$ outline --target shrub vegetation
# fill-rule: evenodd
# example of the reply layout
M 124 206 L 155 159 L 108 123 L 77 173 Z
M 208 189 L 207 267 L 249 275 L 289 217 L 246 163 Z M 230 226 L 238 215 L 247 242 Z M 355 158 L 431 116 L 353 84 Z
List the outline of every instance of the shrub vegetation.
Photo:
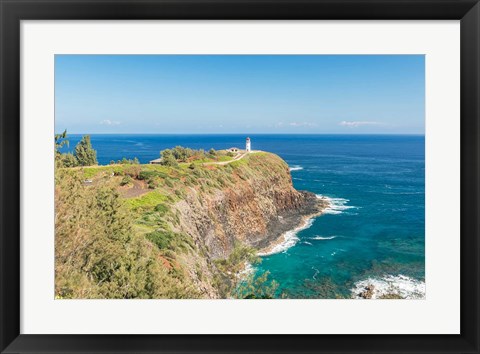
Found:
M 189 264 L 189 255 L 207 255 L 208 249 L 196 243 L 185 227 L 180 227 L 181 214 L 174 204 L 187 198 L 197 198 L 202 206 L 205 202 L 204 196 L 215 194 L 219 189 L 234 188 L 239 181 L 254 178 L 256 173 L 276 174 L 278 169 L 288 169 L 273 155 L 252 154 L 228 164 L 212 164 L 212 162 L 230 161 L 234 155 L 225 151 L 209 150 L 195 150 L 179 146 L 161 151 L 162 165 L 140 165 L 138 159 L 123 159 L 105 166 L 90 166 L 96 164 L 96 152 L 91 145 L 90 136 L 84 136 L 75 149 L 75 153 L 60 153 L 61 147 L 68 145 L 66 132 L 55 135 L 55 160 L 56 164 L 55 187 L 55 293 L 58 298 L 195 298 L 205 296 L 193 285 L 191 275 L 192 269 L 204 280 L 206 272 L 196 263 Z M 222 297 L 237 298 L 270 298 L 274 296 L 277 286 L 275 282 L 269 281 L 267 273 L 255 276 L 246 274 L 240 275 L 246 264 L 256 264 L 259 260 L 254 249 L 238 243 L 228 258 L 209 262 L 208 269 L 215 275 L 214 284 Z M 141 190 L 127 196 L 123 193 Z

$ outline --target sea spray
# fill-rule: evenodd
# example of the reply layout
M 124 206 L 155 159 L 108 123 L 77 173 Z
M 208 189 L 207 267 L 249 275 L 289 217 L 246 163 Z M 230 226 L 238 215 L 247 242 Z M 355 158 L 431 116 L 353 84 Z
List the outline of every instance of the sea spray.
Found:
M 337 236 L 324 236 L 326 237 L 320 236 L 315 236 L 308 239 L 313 240 L 329 240 L 337 238 Z
M 313 225 L 314 218 L 308 218 L 299 226 L 292 230 L 288 231 L 280 238 L 282 241 L 265 250 L 258 252 L 257 255 L 261 256 L 265 256 L 274 254 L 284 252 L 295 245 L 299 239 L 297 235 L 300 231 L 307 229 Z
M 251 263 L 245 261 L 243 269 L 238 273 L 237 272 L 237 277 L 241 279 L 243 279 L 247 277 L 255 272 L 255 269 Z
M 424 281 L 417 280 L 400 274 L 395 276 L 391 275 L 387 275 L 381 278 L 369 278 L 355 283 L 354 287 L 351 289 L 352 297 L 356 299 L 361 299 L 366 298 L 361 294 L 364 294 L 366 290 L 370 290 L 371 299 L 378 299 L 391 297 L 393 295 L 403 299 L 424 299 L 425 297 L 426 286 Z
M 257 255 L 261 256 L 265 256 L 284 252 L 290 248 L 296 245 L 299 240 L 298 233 L 303 230 L 310 228 L 313 224 L 316 217 L 324 213 L 328 209 L 332 208 L 330 198 L 324 197 L 320 195 L 316 195 L 318 199 L 326 200 L 329 205 L 320 213 L 316 215 L 312 215 L 304 220 L 300 225 L 293 229 L 286 232 L 280 237 L 278 242 L 258 252 Z
M 328 207 L 322 212 L 325 214 L 334 214 L 334 215 L 343 213 L 343 211 L 350 209 L 355 209 L 359 208 L 355 206 L 346 205 L 350 200 L 342 198 L 337 198 L 329 197 L 318 194 L 317 193 L 317 198 L 322 199 L 326 199 L 329 203 L 329 207 Z

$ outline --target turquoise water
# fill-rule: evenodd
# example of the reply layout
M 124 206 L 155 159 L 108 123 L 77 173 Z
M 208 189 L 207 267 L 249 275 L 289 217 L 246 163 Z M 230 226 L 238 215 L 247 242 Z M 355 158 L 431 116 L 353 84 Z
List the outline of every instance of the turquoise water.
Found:
M 332 206 L 322 215 L 314 219 L 309 227 L 297 233 L 291 233 L 288 244 L 280 248 L 277 253 L 264 256 L 256 272 L 269 271 L 271 279 L 275 279 L 279 284 L 277 296 L 295 298 L 322 298 L 351 297 L 353 288 L 372 283 L 378 289 L 393 285 L 407 295 L 424 291 L 425 261 L 425 144 L 423 136 L 359 135 L 252 135 L 252 148 L 269 151 L 280 155 L 290 166 L 295 188 L 308 191 L 330 198 Z M 233 135 L 164 136 L 156 135 L 92 135 L 92 144 L 98 151 L 99 163 L 105 164 L 112 160 L 137 157 L 144 163 L 158 157 L 160 150 L 177 145 L 208 149 L 212 147 L 218 149 L 234 146 L 244 147 L 245 135 Z M 71 136 L 70 150 L 75 146 L 80 136 Z
M 302 138 L 297 151 L 286 147 L 280 150 L 280 154 L 290 165 L 294 185 L 297 189 L 311 191 L 317 194 L 329 197 L 333 206 L 323 215 L 315 219 L 310 227 L 298 233 L 296 244 L 282 252 L 264 257 L 260 270 L 268 270 L 279 285 L 278 295 L 299 298 L 320 298 L 349 297 L 355 283 L 369 278 L 379 282 L 387 277 L 405 276 L 392 282 L 397 286 L 411 286 L 410 281 L 402 282 L 406 277 L 424 281 L 425 271 L 425 238 L 424 138 L 419 136 L 366 136 L 346 137 L 333 136 Z

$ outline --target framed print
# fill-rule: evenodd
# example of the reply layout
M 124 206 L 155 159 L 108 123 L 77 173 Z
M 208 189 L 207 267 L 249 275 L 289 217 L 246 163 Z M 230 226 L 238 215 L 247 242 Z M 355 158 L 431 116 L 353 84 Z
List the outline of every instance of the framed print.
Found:
M 2 353 L 87 352 L 287 352 L 350 353 L 427 352 L 478 353 L 478 300 L 479 4 L 475 1 L 291 1 L 147 1 L 1 1 L 2 108 L 1 113 L 1 349 Z

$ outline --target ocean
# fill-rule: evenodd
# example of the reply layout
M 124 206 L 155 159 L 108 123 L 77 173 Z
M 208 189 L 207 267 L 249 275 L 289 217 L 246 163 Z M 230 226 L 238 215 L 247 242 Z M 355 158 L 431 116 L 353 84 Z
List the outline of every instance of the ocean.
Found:
M 252 270 L 258 274 L 269 271 L 269 277 L 279 284 L 276 295 L 280 298 L 353 298 L 367 286 L 374 285 L 378 296 L 394 291 L 406 298 L 424 298 L 425 291 L 425 138 L 419 135 L 251 135 L 252 149 L 269 151 L 279 155 L 289 164 L 295 189 L 311 191 L 321 197 L 329 198 L 331 206 L 324 214 L 311 220 L 302 230 L 292 230 L 283 244 L 275 248 L 273 253 L 262 256 L 262 262 Z M 199 149 L 222 149 L 233 147 L 244 148 L 246 135 L 92 135 L 91 140 L 100 164 L 107 164 L 112 160 L 137 157 L 142 164 L 158 157 L 161 150 L 179 145 Z M 82 136 L 69 135 L 70 146 L 62 151 L 71 151 Z

